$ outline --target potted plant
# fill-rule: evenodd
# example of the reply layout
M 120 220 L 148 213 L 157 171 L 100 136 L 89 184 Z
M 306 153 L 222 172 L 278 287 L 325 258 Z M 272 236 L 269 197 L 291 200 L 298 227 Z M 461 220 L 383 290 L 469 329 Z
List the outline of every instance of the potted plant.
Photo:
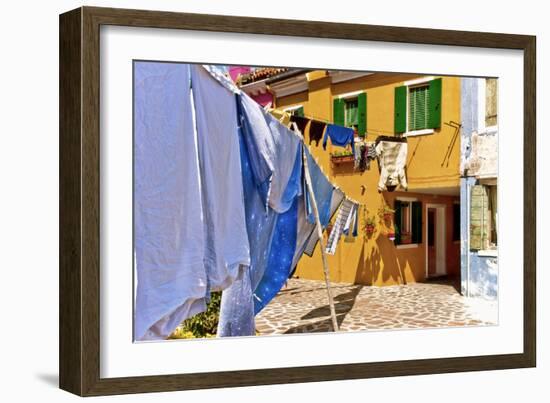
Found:
M 332 164 L 337 165 L 344 163 L 354 162 L 354 156 L 352 152 L 348 150 L 343 150 L 345 151 L 336 151 L 332 153 L 331 154 L 331 160 Z
M 387 225 L 391 223 L 392 221 L 395 210 L 391 209 L 388 205 L 385 204 L 384 206 L 380 207 L 379 212 L 380 217 Z
M 375 224 L 376 226 L 375 218 L 374 216 L 370 216 L 366 218 L 365 227 L 365 232 L 368 238 L 369 237 L 370 238 L 373 234 L 375 230 Z

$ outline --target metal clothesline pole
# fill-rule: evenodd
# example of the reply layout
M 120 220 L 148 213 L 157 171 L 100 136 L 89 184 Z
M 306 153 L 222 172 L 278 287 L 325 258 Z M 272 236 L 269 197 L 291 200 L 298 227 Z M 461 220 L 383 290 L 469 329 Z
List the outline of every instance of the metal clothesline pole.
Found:
M 305 180 L 310 200 L 312 205 L 316 223 L 316 227 L 319 240 L 319 244 L 321 251 L 324 275 L 327 291 L 332 322 L 333 330 L 335 332 L 339 330 L 338 326 L 333 298 L 330 285 L 328 261 L 327 261 L 323 236 L 323 231 L 320 220 L 318 209 L 311 182 L 311 178 L 309 172 L 305 150 L 303 150 L 302 153 L 305 176 Z

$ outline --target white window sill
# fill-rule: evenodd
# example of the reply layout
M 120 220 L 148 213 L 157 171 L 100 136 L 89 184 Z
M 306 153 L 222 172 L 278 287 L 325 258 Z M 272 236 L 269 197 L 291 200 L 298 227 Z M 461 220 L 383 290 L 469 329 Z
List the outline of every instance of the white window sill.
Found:
M 403 133 L 404 138 L 405 137 L 409 137 L 416 136 L 433 134 L 434 133 L 434 129 L 423 129 L 421 130 L 416 130 L 410 131 Z
M 415 244 L 402 244 L 396 245 L 396 248 L 399 249 L 409 249 L 416 248 L 420 245 L 417 243 L 413 243 Z
M 492 249 L 488 250 L 479 250 L 478 252 L 478 256 L 485 257 L 498 257 L 498 253 L 497 249 Z

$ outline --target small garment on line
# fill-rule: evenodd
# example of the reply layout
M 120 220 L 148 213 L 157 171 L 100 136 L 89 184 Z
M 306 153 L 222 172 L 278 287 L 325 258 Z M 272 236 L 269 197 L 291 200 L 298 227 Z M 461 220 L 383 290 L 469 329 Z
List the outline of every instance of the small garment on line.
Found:
M 315 120 L 311 120 L 311 122 L 309 128 L 309 144 L 311 145 L 312 142 L 315 141 L 317 147 L 322 139 L 326 127 L 326 123 Z
M 359 170 L 363 172 L 370 169 L 370 160 L 367 155 L 369 147 L 365 144 L 360 145 L 360 155 Z
M 356 141 L 354 144 L 354 169 L 358 170 L 360 168 L 361 164 L 361 156 L 362 156 L 361 152 L 361 148 L 364 146 L 362 142 Z
M 291 115 L 290 117 L 290 121 L 296 123 L 297 126 L 301 134 L 305 137 L 305 130 L 307 125 L 310 121 L 311 120 L 307 118 L 302 116 Z
M 359 205 L 354 203 L 351 218 L 346 224 L 343 229 L 343 234 L 344 234 L 349 237 L 350 233 L 350 228 L 352 228 L 352 231 L 351 236 L 356 237 L 357 237 L 358 233 L 358 225 L 359 209 Z
M 304 147 L 313 191 L 318 210 L 320 222 L 323 228 L 327 225 L 330 218 L 330 211 L 331 199 L 334 187 L 333 186 L 323 172 L 307 148 L 308 147 Z M 310 223 L 315 223 L 315 218 L 309 194 L 306 190 L 305 195 L 306 211 L 308 219 Z
M 303 251 L 300 255 L 303 253 L 311 257 L 319 240 L 317 232 L 314 228 L 310 233 L 303 247 Z M 330 211 L 330 218 L 334 215 L 338 208 L 341 204 L 345 197 L 344 193 L 338 188 L 334 188 L 331 200 Z M 327 227 L 325 225 L 323 228 Z
M 405 167 L 407 155 L 407 143 L 402 142 L 380 141 L 376 147 L 376 153 L 379 159 L 380 171 L 381 169 L 378 187 L 379 192 L 386 190 L 395 189 L 399 185 L 406 190 L 408 186 L 405 171 Z
M 342 234 L 347 228 L 348 232 L 352 221 L 355 209 L 355 204 L 347 199 L 341 204 L 338 214 L 331 232 L 329 236 L 325 250 L 327 254 L 334 255 L 336 248 L 338 242 Z
M 332 124 L 328 124 L 325 133 L 323 141 L 323 147 L 326 151 L 327 139 L 330 138 L 332 144 L 341 147 L 345 147 L 349 144 L 351 144 L 352 151 L 354 154 L 354 130 L 350 128 L 342 126 Z

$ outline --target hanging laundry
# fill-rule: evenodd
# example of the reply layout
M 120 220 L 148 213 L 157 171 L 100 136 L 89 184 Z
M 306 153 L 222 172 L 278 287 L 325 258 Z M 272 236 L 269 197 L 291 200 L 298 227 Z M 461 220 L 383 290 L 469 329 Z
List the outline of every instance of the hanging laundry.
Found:
M 263 277 L 254 291 L 254 313 L 257 314 L 270 302 L 281 289 L 288 278 L 292 268 L 291 266 L 296 247 L 298 198 L 296 198 L 290 209 L 284 213 L 278 214 L 276 226 L 274 232 L 267 266 Z
M 405 172 L 405 166 L 407 154 L 407 142 L 380 141 L 376 147 L 376 153 L 379 159 L 379 163 L 381 172 L 378 187 L 379 192 L 393 188 L 399 185 L 406 190 L 407 188 L 407 182 Z
M 276 220 L 277 220 L 269 250 L 269 256 L 266 268 L 260 282 L 254 289 L 254 313 L 257 314 L 272 300 L 282 287 L 288 278 L 292 268 L 292 262 L 296 247 L 299 203 L 302 198 L 302 163 L 302 147 L 301 146 L 296 154 L 293 172 L 284 195 L 294 195 L 293 201 L 289 209 L 285 212 L 278 214 Z
M 246 222 L 250 245 L 250 268 L 228 288 L 222 292 L 220 311 L 217 333 L 217 337 L 244 336 L 250 336 L 255 334 L 254 308 L 253 292 L 263 276 L 267 264 L 271 242 L 275 226 L 277 215 L 271 208 L 265 209 L 265 202 L 256 184 L 250 161 L 248 150 L 244 141 L 245 131 L 244 129 L 240 131 L 240 155 L 241 161 Z M 238 116 L 243 116 L 241 111 Z
M 354 169 L 358 170 L 360 168 L 361 162 L 361 147 L 363 147 L 363 145 L 362 141 L 355 141 L 354 146 Z
M 327 139 L 330 138 L 332 144 L 341 147 L 345 147 L 349 144 L 351 144 L 352 150 L 354 153 L 354 130 L 346 127 L 332 124 L 328 124 L 325 133 L 323 143 L 323 147 L 326 151 Z
M 340 207 L 336 220 L 329 236 L 325 250 L 327 254 L 334 255 L 336 248 L 338 242 L 342 233 L 347 229 L 349 233 L 349 228 L 351 224 L 353 218 L 353 214 L 355 210 L 355 204 L 346 198 Z
M 134 208 L 135 262 L 137 283 L 134 331 L 136 340 L 164 339 L 184 319 L 206 309 L 205 297 L 207 280 L 203 261 L 204 241 L 196 139 L 193 121 L 188 66 L 176 64 L 162 63 L 136 62 L 134 73 L 134 124 L 135 128 L 134 157 Z
M 330 215 L 329 220 L 335 213 L 343 201 L 345 197 L 344 193 L 338 188 L 334 188 L 331 201 L 330 211 Z M 303 253 L 311 257 L 319 240 L 318 235 L 316 230 L 313 230 L 310 234 L 303 247 Z M 327 227 L 325 225 L 323 228 Z
M 376 146 L 374 142 L 369 142 L 371 143 L 367 143 L 367 157 L 371 160 L 373 160 L 377 158 Z
M 330 211 L 331 199 L 334 187 L 329 181 L 307 148 L 305 146 L 305 151 L 313 190 L 318 209 L 320 222 L 323 228 L 327 225 L 330 218 Z M 310 223 L 315 223 L 315 219 L 308 192 L 305 192 L 306 213 Z
M 255 331 L 254 305 L 259 301 L 253 296 L 256 290 L 259 298 L 267 303 L 273 298 L 267 291 L 275 290 L 275 295 L 285 283 L 279 281 L 280 273 L 288 273 L 295 246 L 292 242 L 292 234 L 296 235 L 296 229 L 292 227 L 292 220 L 297 226 L 297 213 L 298 201 L 302 196 L 302 140 L 268 114 L 262 120 L 254 108 L 261 109 L 257 104 L 251 104 L 244 93 L 237 100 L 239 120 L 241 124 L 240 138 L 241 142 L 241 159 L 247 228 L 251 247 L 251 262 L 249 271 L 223 292 L 217 333 L 220 337 L 253 335 Z M 269 206 L 265 206 L 265 194 L 253 169 L 253 161 L 269 160 L 274 173 L 272 180 L 277 198 L 272 190 L 270 201 L 278 207 L 287 210 L 279 214 Z M 284 150 L 271 153 L 259 154 L 257 149 L 248 147 L 251 139 L 265 145 Z M 290 162 L 287 151 L 298 139 L 293 158 Z M 287 183 L 283 192 L 278 189 L 281 183 Z M 278 166 L 290 164 L 291 170 Z M 284 147 L 287 142 L 292 145 Z M 264 289 L 267 284 L 269 289 Z
M 301 134 L 305 137 L 305 130 L 307 125 L 310 121 L 311 120 L 307 118 L 302 116 L 291 115 L 290 117 L 290 121 L 296 123 L 297 126 Z
M 311 122 L 309 128 L 309 144 L 311 145 L 312 142 L 315 141 L 317 147 L 322 139 L 326 127 L 326 123 L 315 120 L 311 120 Z
M 244 206 L 237 119 L 237 109 L 234 94 L 223 86 L 207 71 L 201 65 L 191 65 L 191 79 L 196 121 L 203 207 L 205 240 L 206 246 L 204 259 L 208 278 L 208 285 L 213 291 L 226 289 L 239 274 L 240 266 L 247 268 L 250 263 L 250 256 Z M 219 214 L 220 211 L 230 211 L 232 214 Z
M 295 157 L 298 148 L 302 141 L 302 137 L 298 135 L 283 125 L 274 117 L 263 109 L 245 93 L 239 96 L 244 119 L 242 124 L 246 134 L 244 137 L 246 146 L 248 150 L 251 167 L 257 184 L 265 201 L 266 209 L 268 205 L 277 212 L 285 212 L 290 206 L 291 200 L 283 200 L 283 193 L 286 189 L 287 183 L 294 167 Z
M 370 160 L 367 155 L 368 155 L 368 151 L 369 147 L 365 144 L 361 144 L 360 149 L 360 156 L 359 169 L 362 173 L 366 170 L 370 170 Z
M 352 212 L 350 216 L 351 217 L 349 221 L 347 221 L 345 226 L 344 227 L 342 232 L 346 235 L 350 235 L 350 227 L 352 230 L 351 236 L 356 237 L 357 237 L 358 233 L 358 225 L 359 205 L 355 203 L 354 202 Z

